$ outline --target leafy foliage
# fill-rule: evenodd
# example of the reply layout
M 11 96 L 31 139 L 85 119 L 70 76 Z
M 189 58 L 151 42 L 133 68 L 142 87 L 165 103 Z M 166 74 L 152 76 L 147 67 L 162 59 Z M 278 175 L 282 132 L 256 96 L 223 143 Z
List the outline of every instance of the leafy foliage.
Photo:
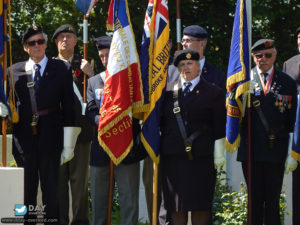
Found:
M 26 28 L 33 23 L 37 23 L 41 25 L 50 38 L 48 45 L 47 54 L 51 56 L 57 56 L 56 46 L 51 40 L 52 35 L 58 26 L 65 23 L 72 24 L 77 30 L 79 39 L 78 46 L 78 51 L 82 53 L 82 26 L 83 16 L 75 7 L 75 0 L 53 0 L 49 1 L 37 0 L 33 1 L 29 0 L 11 0 L 12 20 L 13 62 L 21 61 L 27 59 L 27 55 L 25 54 L 21 45 L 21 37 Z M 226 72 L 227 68 L 236 0 L 181 0 L 181 7 L 180 12 L 182 20 L 181 23 L 183 27 L 193 24 L 197 24 L 206 28 L 210 35 L 206 52 L 206 57 L 210 62 Z M 253 18 L 252 37 L 253 42 L 262 37 L 274 39 L 279 53 L 277 59 L 277 67 L 281 68 L 284 61 L 288 58 L 296 54 L 296 38 L 294 32 L 299 25 L 294 21 L 300 21 L 300 16 L 299 12 L 300 6 L 298 0 L 284 0 L 276 1 L 266 0 L 264 1 L 252 0 L 252 14 Z M 96 60 L 100 64 L 96 49 L 92 41 L 93 37 L 104 35 L 107 33 L 106 26 L 107 13 L 110 1 L 106 0 L 99 0 L 88 18 L 89 26 L 89 36 L 88 55 Z M 128 0 L 128 4 L 138 49 L 142 38 L 143 23 L 148 0 Z M 168 0 L 171 34 L 174 43 L 172 53 L 175 51 L 176 33 L 176 0 Z
M 222 170 L 218 172 L 217 177 L 216 188 L 213 203 L 213 213 L 212 211 L 213 216 L 214 224 L 219 225 L 223 224 L 230 225 L 242 225 L 247 224 L 247 204 L 248 198 L 246 185 L 243 183 L 241 183 L 241 188 L 239 192 L 233 191 L 231 187 L 225 184 L 226 182 L 225 176 L 225 172 L 226 171 Z M 285 195 L 283 192 L 280 197 L 280 210 L 281 224 L 284 224 L 284 215 L 290 213 L 286 211 L 287 205 L 286 207 Z

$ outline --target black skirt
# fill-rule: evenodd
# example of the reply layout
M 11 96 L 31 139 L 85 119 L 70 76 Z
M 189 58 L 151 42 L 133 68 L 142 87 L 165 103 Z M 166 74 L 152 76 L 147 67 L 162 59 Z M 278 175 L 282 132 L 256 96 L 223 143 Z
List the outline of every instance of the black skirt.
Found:
M 213 155 L 189 160 L 185 157 L 179 156 L 166 156 L 161 159 L 162 177 L 163 193 L 166 209 L 171 212 L 186 211 L 211 211 L 216 181 L 216 171 L 214 167 Z

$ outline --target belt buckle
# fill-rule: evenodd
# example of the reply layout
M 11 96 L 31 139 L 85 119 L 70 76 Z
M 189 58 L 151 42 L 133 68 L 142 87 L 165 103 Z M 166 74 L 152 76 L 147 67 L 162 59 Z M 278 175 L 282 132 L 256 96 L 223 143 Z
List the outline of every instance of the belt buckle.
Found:
M 34 86 L 35 82 L 27 82 L 27 87 L 29 88 Z
M 174 108 L 173 109 L 173 113 L 176 114 L 180 112 L 180 107 L 179 106 Z
M 254 102 L 253 100 L 253 106 L 255 107 L 259 107 L 260 105 L 260 101 L 259 100 L 255 100 Z

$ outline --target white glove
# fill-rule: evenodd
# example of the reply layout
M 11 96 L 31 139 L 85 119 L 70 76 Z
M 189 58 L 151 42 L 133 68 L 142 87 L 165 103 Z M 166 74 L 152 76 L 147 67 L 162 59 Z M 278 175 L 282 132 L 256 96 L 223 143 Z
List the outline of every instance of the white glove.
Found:
M 94 75 L 94 71 L 91 65 L 87 60 L 83 59 L 82 59 L 80 68 L 84 73 L 90 77 Z
M 226 138 L 222 138 L 215 141 L 214 152 L 214 162 L 215 168 L 219 169 L 219 168 L 225 164 L 226 160 L 225 139 Z
M 242 115 L 244 118 L 246 106 L 248 97 L 248 94 L 253 94 L 254 92 L 256 82 L 252 80 L 250 80 L 249 83 L 249 89 L 243 93 L 242 100 L 243 98 L 242 105 Z
M 64 127 L 64 146 L 63 150 L 61 154 L 61 162 L 60 160 L 61 165 L 71 160 L 74 156 L 74 149 L 76 144 L 77 138 L 81 130 L 81 128 L 79 127 Z
M 0 116 L 2 117 L 6 117 L 9 113 L 7 106 L 1 102 L 0 103 Z
M 288 149 L 288 153 L 285 164 L 285 173 L 288 174 L 288 173 L 293 171 L 297 168 L 298 164 L 297 160 L 296 160 L 291 156 L 292 146 L 293 137 L 293 133 L 290 133 L 289 144 Z
M 85 115 L 87 103 L 81 102 L 82 113 L 83 117 Z

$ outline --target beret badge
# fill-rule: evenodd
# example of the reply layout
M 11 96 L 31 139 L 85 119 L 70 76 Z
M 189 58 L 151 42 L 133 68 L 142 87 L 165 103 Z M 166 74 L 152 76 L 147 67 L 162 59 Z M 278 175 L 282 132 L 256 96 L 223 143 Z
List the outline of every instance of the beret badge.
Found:
M 35 25 L 32 26 L 33 30 L 37 31 L 38 29 L 39 28 Z
M 191 54 L 189 53 L 187 53 L 186 56 L 187 59 L 191 59 Z

